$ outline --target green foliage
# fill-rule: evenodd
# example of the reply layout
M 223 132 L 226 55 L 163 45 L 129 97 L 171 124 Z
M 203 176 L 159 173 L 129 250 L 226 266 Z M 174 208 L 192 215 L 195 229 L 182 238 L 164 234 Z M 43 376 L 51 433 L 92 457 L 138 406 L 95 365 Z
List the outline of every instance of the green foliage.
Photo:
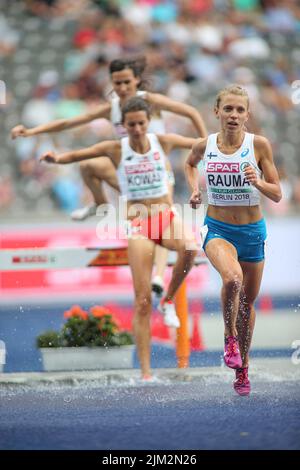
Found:
M 84 346 L 93 347 L 120 346 L 133 344 L 133 336 L 128 332 L 119 330 L 118 326 L 109 310 L 103 307 L 92 307 L 90 314 L 81 310 L 78 306 L 65 313 L 67 320 L 59 332 L 51 331 L 47 331 L 37 337 L 37 344 L 38 348 L 49 347 L 80 347 Z
M 42 334 L 37 337 L 36 342 L 38 348 L 40 348 L 59 347 L 61 343 L 61 339 L 59 333 L 55 331 L 51 330 L 49 330 Z

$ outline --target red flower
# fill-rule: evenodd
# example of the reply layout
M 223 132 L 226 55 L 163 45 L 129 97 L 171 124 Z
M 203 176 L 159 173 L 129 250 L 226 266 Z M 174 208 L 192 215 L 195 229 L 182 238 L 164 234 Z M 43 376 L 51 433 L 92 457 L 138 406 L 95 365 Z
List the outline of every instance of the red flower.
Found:
M 90 310 L 91 314 L 96 318 L 101 318 L 106 315 L 111 315 L 111 314 L 110 310 L 105 307 L 99 306 L 93 306 L 95 307 L 91 307 Z
M 72 317 L 72 313 L 69 309 L 68 311 L 65 311 L 63 315 L 64 317 L 64 318 L 68 319 Z
M 82 319 L 83 320 L 87 320 L 88 318 L 88 313 L 82 309 L 79 305 L 73 305 L 70 310 L 64 312 L 64 318 L 68 318 L 67 319 L 74 317 L 77 317 Z

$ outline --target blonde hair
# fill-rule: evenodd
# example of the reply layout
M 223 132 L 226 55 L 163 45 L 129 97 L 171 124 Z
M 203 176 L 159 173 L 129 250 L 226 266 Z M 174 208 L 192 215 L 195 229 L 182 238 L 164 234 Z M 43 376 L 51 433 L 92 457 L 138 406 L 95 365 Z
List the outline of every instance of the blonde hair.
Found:
M 219 108 L 221 100 L 225 95 L 231 94 L 239 96 L 242 96 L 247 98 L 247 104 L 249 109 L 249 99 L 248 92 L 243 88 L 240 85 L 234 84 L 226 87 L 221 90 L 218 94 L 216 98 L 215 105 L 216 108 Z

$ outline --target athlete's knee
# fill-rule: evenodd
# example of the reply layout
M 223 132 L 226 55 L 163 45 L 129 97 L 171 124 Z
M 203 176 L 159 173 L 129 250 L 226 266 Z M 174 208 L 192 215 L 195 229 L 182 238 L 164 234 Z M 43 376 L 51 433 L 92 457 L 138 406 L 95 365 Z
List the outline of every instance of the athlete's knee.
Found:
M 88 161 L 83 161 L 79 163 L 80 171 L 83 174 L 88 174 L 92 172 L 93 166 L 92 162 Z
M 233 269 L 229 271 L 223 276 L 223 286 L 226 292 L 231 293 L 236 293 L 241 291 L 243 282 L 243 275 L 241 270 L 235 269 Z
M 145 316 L 151 314 L 151 291 L 146 291 L 148 292 L 144 292 L 136 295 L 135 304 L 135 310 L 138 315 Z
M 197 254 L 197 249 L 196 242 L 192 239 L 186 239 L 179 242 L 177 246 L 177 252 L 179 256 L 183 256 L 187 258 L 194 258 Z
M 186 253 L 190 255 L 191 256 L 196 256 L 198 251 L 197 243 L 195 238 L 191 235 L 189 236 L 184 236 L 181 238 L 176 240 L 177 244 L 177 251 L 181 253 Z
M 194 263 L 195 258 L 197 254 L 197 250 L 193 247 L 185 246 L 187 245 L 181 245 L 177 251 L 178 260 L 181 260 L 184 264 L 186 271 L 189 271 L 192 267 Z
M 185 260 L 189 263 L 193 264 L 198 252 L 197 251 L 196 249 L 187 247 L 185 250 L 184 254 Z

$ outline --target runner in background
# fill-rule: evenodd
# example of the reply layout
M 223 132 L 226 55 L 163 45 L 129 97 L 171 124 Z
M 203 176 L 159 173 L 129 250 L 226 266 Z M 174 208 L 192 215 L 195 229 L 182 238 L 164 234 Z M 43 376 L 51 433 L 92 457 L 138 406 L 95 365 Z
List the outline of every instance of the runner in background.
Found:
M 130 230 L 128 242 L 128 259 L 131 270 L 135 294 L 134 329 L 138 354 L 141 366 L 142 378 L 148 381 L 151 377 L 150 362 L 151 330 L 150 323 L 152 310 L 151 295 L 151 276 L 153 268 L 155 245 L 162 246 L 169 250 L 177 250 L 177 260 L 174 266 L 170 283 L 164 296 L 160 302 L 159 309 L 163 315 L 165 324 L 172 327 L 178 328 L 180 324 L 173 301 L 174 295 L 192 267 L 197 252 L 196 247 L 196 242 L 192 234 L 184 227 L 181 219 L 173 209 L 168 190 L 166 156 L 173 148 L 190 148 L 197 140 L 173 134 L 159 135 L 147 132 L 150 119 L 150 108 L 146 101 L 140 97 L 135 97 L 127 101 L 122 110 L 122 122 L 129 136 L 117 141 L 104 141 L 91 147 L 76 151 L 70 151 L 57 155 L 53 152 L 47 152 L 40 159 L 51 163 L 66 164 L 96 158 L 100 155 L 107 155 L 99 158 L 110 158 L 117 171 L 118 179 L 121 192 L 127 201 L 127 216 L 130 226 Z
M 149 131 L 161 134 L 166 132 L 160 111 L 168 111 L 189 118 L 192 122 L 199 137 L 203 137 L 207 135 L 205 124 L 199 112 L 192 106 L 172 100 L 164 95 L 143 90 L 146 86 L 144 75 L 146 64 L 145 58 L 134 59 L 115 59 L 110 63 L 109 70 L 113 88 L 114 96 L 108 101 L 89 113 L 70 119 L 61 119 L 53 121 L 47 124 L 28 129 L 23 125 L 19 125 L 13 128 L 11 132 L 12 138 L 21 137 L 26 137 L 44 133 L 58 132 L 91 122 L 96 119 L 105 118 L 112 122 L 116 135 L 119 139 L 125 136 L 127 132 L 122 123 L 121 114 L 121 108 L 128 99 L 135 96 L 140 96 L 153 108 L 154 114 L 150 122 Z M 83 220 L 91 216 L 96 215 L 97 207 L 108 202 L 103 186 L 103 181 L 113 188 L 119 191 L 118 181 L 114 165 L 107 156 L 102 158 L 81 162 L 80 171 L 83 179 L 93 195 L 93 203 L 89 206 L 84 207 L 73 212 L 70 216 L 75 220 Z M 155 262 L 156 270 L 152 282 L 152 290 L 159 296 L 163 295 L 164 284 L 163 279 L 168 257 L 168 251 L 161 247 L 156 246 Z M 169 194 L 173 201 L 175 178 L 168 159 L 167 162 Z

